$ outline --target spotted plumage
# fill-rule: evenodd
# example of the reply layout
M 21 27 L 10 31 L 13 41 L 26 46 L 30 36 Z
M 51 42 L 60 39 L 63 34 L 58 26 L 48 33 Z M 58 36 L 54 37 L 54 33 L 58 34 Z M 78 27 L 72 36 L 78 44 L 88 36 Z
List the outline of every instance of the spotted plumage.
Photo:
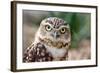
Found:
M 45 47 L 42 43 L 37 43 L 36 45 L 32 45 L 28 48 L 27 49 L 24 54 L 23 61 L 26 62 L 39 62 L 48 61 L 52 61 L 53 59 L 52 55 L 48 52 L 47 51 Z
M 38 62 L 53 61 L 58 61 L 67 60 L 68 56 L 68 50 L 71 43 L 71 39 L 70 28 L 68 23 L 62 19 L 55 17 L 49 17 L 51 18 L 47 18 L 43 20 L 40 24 L 40 26 L 35 36 L 35 39 L 31 46 L 28 47 L 24 53 L 23 60 L 23 62 Z

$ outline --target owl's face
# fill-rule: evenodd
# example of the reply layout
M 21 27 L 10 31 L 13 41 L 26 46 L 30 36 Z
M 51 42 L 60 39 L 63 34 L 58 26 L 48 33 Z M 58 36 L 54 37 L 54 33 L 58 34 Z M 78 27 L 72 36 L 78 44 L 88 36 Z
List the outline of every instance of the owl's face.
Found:
M 48 39 L 55 42 L 62 41 L 60 42 L 65 42 L 70 40 L 70 28 L 68 23 L 67 23 L 63 20 L 59 18 L 54 17 L 50 17 L 50 18 L 45 19 L 41 22 L 39 30 L 40 34 L 39 37 L 43 39 L 47 38 Z

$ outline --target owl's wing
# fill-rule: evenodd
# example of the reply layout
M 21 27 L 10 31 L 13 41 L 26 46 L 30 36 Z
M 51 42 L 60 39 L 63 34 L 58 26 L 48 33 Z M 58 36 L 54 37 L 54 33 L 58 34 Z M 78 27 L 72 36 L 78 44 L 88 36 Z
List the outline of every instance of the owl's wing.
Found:
M 34 44 L 27 48 L 25 52 L 24 51 L 23 62 L 41 62 L 48 61 L 52 61 L 53 59 L 52 55 L 48 52 L 47 51 L 45 46 L 41 43 L 37 43 L 37 44 L 34 45 Z

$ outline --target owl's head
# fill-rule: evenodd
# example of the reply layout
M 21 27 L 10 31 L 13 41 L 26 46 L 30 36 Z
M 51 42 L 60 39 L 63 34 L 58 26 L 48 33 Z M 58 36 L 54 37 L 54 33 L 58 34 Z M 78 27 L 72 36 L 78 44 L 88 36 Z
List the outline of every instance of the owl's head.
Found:
M 71 38 L 69 37 L 71 37 L 70 32 L 70 28 L 68 23 L 62 19 L 60 18 L 54 17 L 50 17 L 45 19 L 41 22 L 39 29 L 39 33 L 38 33 L 40 38 L 43 39 L 48 39 L 54 42 L 58 42 L 58 41 L 62 42 L 66 42 L 70 41 Z

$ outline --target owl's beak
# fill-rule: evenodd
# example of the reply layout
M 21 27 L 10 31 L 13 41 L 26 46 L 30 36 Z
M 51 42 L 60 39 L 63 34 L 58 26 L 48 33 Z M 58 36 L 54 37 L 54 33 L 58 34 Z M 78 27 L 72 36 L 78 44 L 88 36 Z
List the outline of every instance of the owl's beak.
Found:
M 56 32 L 54 32 L 53 36 L 56 40 L 59 36 L 60 35 Z

